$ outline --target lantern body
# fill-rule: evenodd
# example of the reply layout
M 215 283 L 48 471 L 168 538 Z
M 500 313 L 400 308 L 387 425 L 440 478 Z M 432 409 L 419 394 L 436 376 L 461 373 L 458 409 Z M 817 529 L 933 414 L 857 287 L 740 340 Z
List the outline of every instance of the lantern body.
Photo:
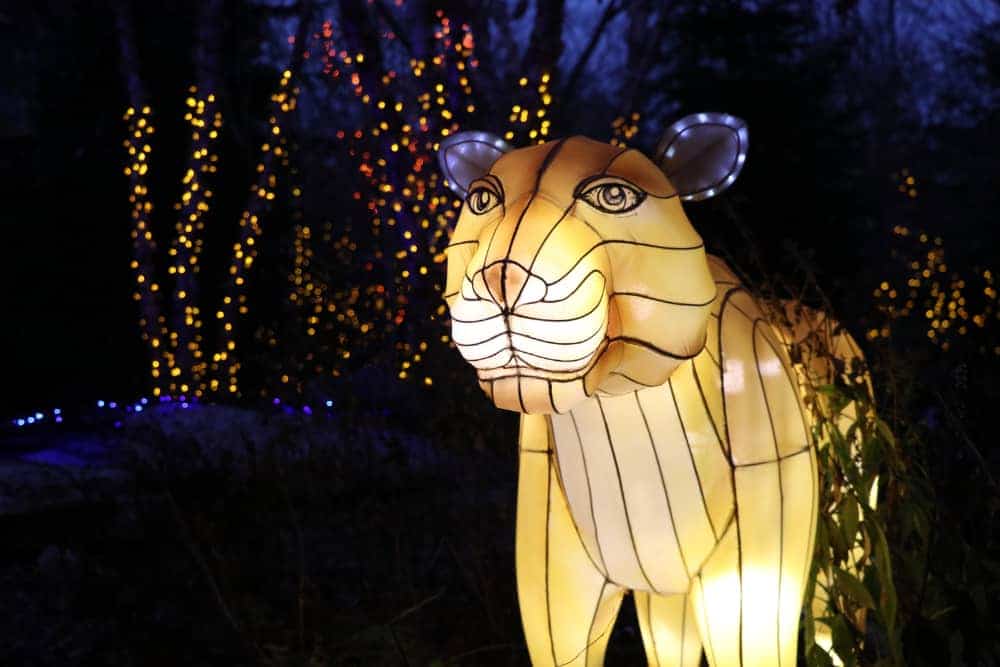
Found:
M 448 249 L 448 300 L 456 347 L 476 370 L 482 388 L 498 407 L 521 412 L 517 521 L 516 567 L 521 615 L 533 665 L 600 665 L 622 597 L 632 591 L 650 665 L 698 665 L 703 649 L 711 666 L 795 665 L 799 615 L 813 547 L 817 508 L 816 457 L 785 340 L 722 261 L 706 254 L 701 240 L 685 216 L 679 200 L 707 197 L 732 182 L 745 157 L 745 127 L 732 118 L 702 115 L 670 129 L 659 168 L 639 152 L 576 137 L 513 151 L 499 140 L 480 133 L 445 142 L 440 155 L 448 179 L 467 199 Z M 680 157 L 684 170 L 694 166 L 705 173 L 678 173 L 668 156 Z

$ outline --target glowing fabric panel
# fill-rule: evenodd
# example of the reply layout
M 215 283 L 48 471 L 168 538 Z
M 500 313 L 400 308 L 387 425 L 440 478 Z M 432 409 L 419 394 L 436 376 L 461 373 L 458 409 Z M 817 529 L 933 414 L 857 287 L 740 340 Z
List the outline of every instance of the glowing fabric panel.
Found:
M 488 133 L 460 133 L 443 141 L 440 161 L 446 179 L 466 201 L 449 246 L 445 298 L 451 311 L 454 342 L 496 407 L 521 412 L 516 563 L 522 621 L 534 666 L 599 666 L 624 593 L 633 592 L 649 664 L 697 666 L 703 649 L 712 666 L 794 666 L 803 593 L 812 555 L 818 496 L 815 452 L 800 397 L 801 386 L 786 349 L 796 334 L 773 325 L 724 262 L 706 254 L 702 240 L 687 219 L 680 202 L 712 197 L 731 185 L 745 162 L 748 136 L 744 122 L 724 114 L 694 114 L 669 127 L 652 160 L 636 151 L 575 136 L 515 151 Z

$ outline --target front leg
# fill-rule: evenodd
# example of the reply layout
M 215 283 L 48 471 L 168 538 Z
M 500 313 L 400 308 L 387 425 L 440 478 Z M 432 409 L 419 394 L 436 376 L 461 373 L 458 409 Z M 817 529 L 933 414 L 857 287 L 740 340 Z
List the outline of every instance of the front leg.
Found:
M 781 460 L 737 467 L 734 475 L 737 509 L 734 519 L 710 558 L 692 584 L 695 617 L 709 662 L 714 667 L 795 667 L 799 620 L 813 547 L 813 531 L 815 512 L 815 452 L 809 449 Z
M 721 387 L 736 509 L 734 519 L 692 585 L 696 618 L 710 664 L 720 667 L 795 667 L 797 639 L 804 590 L 812 556 L 818 499 L 816 457 L 787 353 L 775 337 L 758 308 L 746 292 L 739 290 L 726 295 L 721 311 L 718 357 L 722 370 Z
M 590 560 L 573 522 L 557 473 L 548 417 L 540 415 L 522 415 L 520 426 L 519 469 L 516 528 L 516 564 L 519 604 L 529 653 L 533 667 L 598 667 L 603 664 L 605 651 L 624 591 L 605 577 Z

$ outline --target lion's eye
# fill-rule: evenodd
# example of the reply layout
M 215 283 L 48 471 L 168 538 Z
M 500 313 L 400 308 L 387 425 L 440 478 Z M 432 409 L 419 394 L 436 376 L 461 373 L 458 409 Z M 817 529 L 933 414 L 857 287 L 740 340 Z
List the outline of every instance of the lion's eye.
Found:
M 583 192 L 580 196 L 592 206 L 606 213 L 618 214 L 627 212 L 632 210 L 641 204 L 647 194 L 625 183 L 613 182 L 596 185 Z
M 477 215 L 481 215 L 492 209 L 499 204 L 499 198 L 496 193 L 486 187 L 480 187 L 471 191 L 467 196 L 467 200 L 470 210 Z

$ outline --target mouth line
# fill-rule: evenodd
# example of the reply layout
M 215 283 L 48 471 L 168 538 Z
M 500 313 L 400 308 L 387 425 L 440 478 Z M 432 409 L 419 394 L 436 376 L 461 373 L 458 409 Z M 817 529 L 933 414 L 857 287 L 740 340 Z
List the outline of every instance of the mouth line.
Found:
M 479 361 L 500 355 L 509 355 L 510 359 L 503 364 L 486 368 L 477 368 L 478 372 L 494 372 L 506 369 L 525 369 L 542 372 L 563 373 L 573 373 L 587 367 L 600 345 L 580 357 L 568 359 L 557 359 L 509 347 L 500 350 L 482 359 L 474 360 Z M 533 363 L 524 357 L 531 357 L 559 364 L 568 364 L 576 362 L 583 362 L 580 366 L 558 369 L 549 369 L 537 363 Z
M 490 369 L 476 369 L 477 378 L 483 382 L 492 382 L 503 379 L 516 378 L 535 379 L 560 383 L 574 382 L 583 379 L 595 366 L 609 345 L 609 339 L 605 337 L 581 366 L 574 368 L 557 371 L 550 371 L 540 367 L 525 363 L 512 357 L 511 361 L 501 366 Z

